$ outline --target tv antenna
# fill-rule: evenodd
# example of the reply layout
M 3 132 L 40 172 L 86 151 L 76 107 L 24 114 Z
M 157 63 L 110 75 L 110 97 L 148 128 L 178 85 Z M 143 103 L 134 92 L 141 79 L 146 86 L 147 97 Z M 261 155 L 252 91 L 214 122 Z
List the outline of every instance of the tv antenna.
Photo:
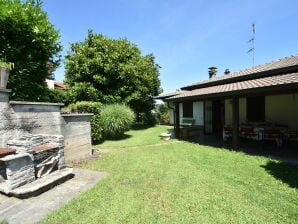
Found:
M 252 23 L 252 38 L 247 42 L 251 43 L 251 46 L 247 53 L 251 53 L 252 54 L 253 66 L 254 68 L 255 54 L 255 29 L 256 31 L 255 27 L 256 29 L 255 23 Z

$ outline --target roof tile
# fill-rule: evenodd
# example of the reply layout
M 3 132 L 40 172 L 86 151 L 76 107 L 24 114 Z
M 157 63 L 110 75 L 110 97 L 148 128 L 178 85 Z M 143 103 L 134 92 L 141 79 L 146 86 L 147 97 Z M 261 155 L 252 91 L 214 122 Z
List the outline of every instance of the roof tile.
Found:
M 276 61 L 274 61 L 260 65 L 256 66 L 236 72 L 234 72 L 228 75 L 224 75 L 217 77 L 216 77 L 211 80 L 207 80 L 199 82 L 183 87 L 182 88 L 182 89 L 199 85 L 210 83 L 221 80 L 225 80 L 231 78 L 242 76 L 250 75 L 255 73 L 269 71 L 284 68 L 298 65 L 298 54 L 294 55 L 280 59 Z
M 231 83 L 220 85 L 202 88 L 186 91 L 182 91 L 178 94 L 171 97 L 166 98 L 170 100 L 173 99 L 180 99 L 190 97 L 207 95 L 219 93 L 225 93 L 235 91 L 240 91 L 248 89 L 257 88 L 263 88 L 271 86 L 277 86 L 285 84 L 297 83 L 298 85 L 298 73 L 289 73 L 291 74 L 286 74 L 262 78 L 243 81 Z

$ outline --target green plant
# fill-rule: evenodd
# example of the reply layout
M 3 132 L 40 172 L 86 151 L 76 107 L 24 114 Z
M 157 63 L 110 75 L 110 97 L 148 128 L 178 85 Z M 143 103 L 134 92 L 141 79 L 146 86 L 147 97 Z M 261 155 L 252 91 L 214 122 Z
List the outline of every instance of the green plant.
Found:
M 146 125 L 153 125 L 157 124 L 158 119 L 157 118 L 157 114 L 150 111 L 145 113 L 140 113 L 139 116 L 139 122 Z
M 86 101 L 81 101 L 74 103 L 70 104 L 66 107 L 62 108 L 62 113 L 93 113 L 94 115 L 91 119 L 91 133 L 92 143 L 94 144 L 99 143 L 104 139 L 103 130 L 100 119 L 100 115 L 99 115 L 102 109 L 102 103 L 98 102 Z
M 12 70 L 14 67 L 14 63 L 8 62 L 0 61 L 0 67 L 2 67 Z
M 48 92 L 49 97 L 48 101 L 50 102 L 59 103 L 63 103 L 67 105 L 69 102 L 68 95 L 66 91 L 59 89 L 50 89 L 48 90 L 49 94 Z
M 66 107 L 61 110 L 64 112 L 81 113 L 93 113 L 94 115 L 98 115 L 100 112 L 102 108 L 102 103 L 98 102 L 86 101 L 81 101 L 74 103 L 70 104 Z
M 59 53 L 62 49 L 62 45 L 59 40 L 59 32 L 49 20 L 47 14 L 43 9 L 41 0 L 0 0 L 0 25 L 1 29 L 0 42 L 0 59 L 6 63 L 3 64 L 9 68 L 13 68 L 13 63 L 7 63 L 5 62 L 14 62 L 15 67 L 12 71 L 7 85 L 12 91 L 10 99 L 16 100 L 39 101 L 44 101 L 48 99 L 47 90 L 48 89 L 45 80 L 60 63 L 61 57 Z
M 143 55 L 138 47 L 125 38 L 117 39 L 112 39 L 100 34 L 96 34 L 90 29 L 85 40 L 70 44 L 70 50 L 65 58 L 65 75 L 66 81 L 71 90 L 73 102 L 85 100 L 90 101 L 99 101 L 105 104 L 120 103 L 124 103 L 134 110 L 135 114 L 148 112 L 154 108 L 154 101 L 152 96 L 156 96 L 160 93 L 159 66 L 155 61 L 153 54 Z
M 117 138 L 121 137 L 124 133 L 124 132 L 129 130 L 135 119 L 135 115 L 133 111 L 127 106 L 122 104 L 110 104 L 112 105 L 108 105 L 104 106 L 100 114 L 100 122 L 102 126 L 104 134 L 107 137 L 113 138 Z
M 91 119 L 91 134 L 92 142 L 93 144 L 97 144 L 103 141 L 104 139 L 103 132 L 103 128 L 101 124 L 100 117 L 100 115 L 93 115 Z
M 169 124 L 170 122 L 170 117 L 168 112 L 166 113 L 162 113 L 160 116 L 160 124 Z
M 170 123 L 169 108 L 168 104 L 164 103 L 160 104 L 156 104 L 155 106 L 155 109 L 159 123 L 162 124 L 168 124 Z
M 79 83 L 75 83 L 75 85 L 71 86 L 70 87 L 68 91 L 70 100 L 71 102 L 86 101 L 98 101 L 99 99 L 98 94 L 96 89 L 91 83 L 87 82 L 81 82 Z
M 110 141 L 111 148 L 104 142 L 99 148 L 110 149 L 103 157 L 79 164 L 80 168 L 109 172 L 110 175 L 91 189 L 83 193 L 59 210 L 49 215 L 42 223 L 101 223 L 105 224 L 126 223 L 152 223 L 191 224 L 238 223 L 245 224 L 256 223 L 261 224 L 276 223 L 297 223 L 298 219 L 297 212 L 298 199 L 297 192 L 298 166 L 284 163 L 258 156 L 251 156 L 243 153 L 179 141 L 171 141 L 160 145 L 158 134 L 167 131 L 168 127 L 162 126 L 157 126 L 143 130 L 132 130 L 127 132 L 131 137 L 117 141 Z M 151 139 L 156 139 L 155 144 Z

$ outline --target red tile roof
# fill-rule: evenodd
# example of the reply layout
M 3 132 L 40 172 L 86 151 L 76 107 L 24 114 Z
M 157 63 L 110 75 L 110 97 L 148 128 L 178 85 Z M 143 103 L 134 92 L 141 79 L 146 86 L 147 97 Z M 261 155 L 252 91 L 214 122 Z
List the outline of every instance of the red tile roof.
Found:
M 55 80 L 54 84 L 55 88 L 65 90 L 67 89 L 65 83 L 63 82 L 56 82 Z
M 191 97 L 198 97 L 209 96 L 213 94 L 223 94 L 227 93 L 240 92 L 245 90 L 249 90 L 260 89 L 268 87 L 277 87 L 291 84 L 295 84 L 298 92 L 298 73 L 292 73 L 290 74 L 286 74 L 267 77 L 243 81 L 213 86 L 196 89 L 188 91 L 184 91 L 177 95 L 171 97 L 167 97 L 166 100 L 174 100 L 183 99 Z

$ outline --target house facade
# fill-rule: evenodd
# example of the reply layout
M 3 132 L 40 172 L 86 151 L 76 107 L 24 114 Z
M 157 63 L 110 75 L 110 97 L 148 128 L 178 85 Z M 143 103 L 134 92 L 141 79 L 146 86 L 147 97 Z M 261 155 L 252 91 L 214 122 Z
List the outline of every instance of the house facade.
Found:
M 216 77 L 216 67 L 209 68 L 209 80 L 196 83 L 181 88 L 181 90 L 176 92 L 158 96 L 157 98 L 169 103 L 170 109 L 170 121 L 175 127 L 176 137 L 180 136 L 181 128 L 180 124 L 189 119 L 193 119 L 193 125 L 201 128 L 205 134 L 214 134 L 218 133 L 223 134 L 223 138 L 231 137 L 233 140 L 233 147 L 238 149 L 239 136 L 249 138 L 260 140 L 265 139 L 283 139 L 287 138 L 296 139 L 298 130 L 298 54 L 275 61 L 232 73 L 227 70 L 222 76 Z

